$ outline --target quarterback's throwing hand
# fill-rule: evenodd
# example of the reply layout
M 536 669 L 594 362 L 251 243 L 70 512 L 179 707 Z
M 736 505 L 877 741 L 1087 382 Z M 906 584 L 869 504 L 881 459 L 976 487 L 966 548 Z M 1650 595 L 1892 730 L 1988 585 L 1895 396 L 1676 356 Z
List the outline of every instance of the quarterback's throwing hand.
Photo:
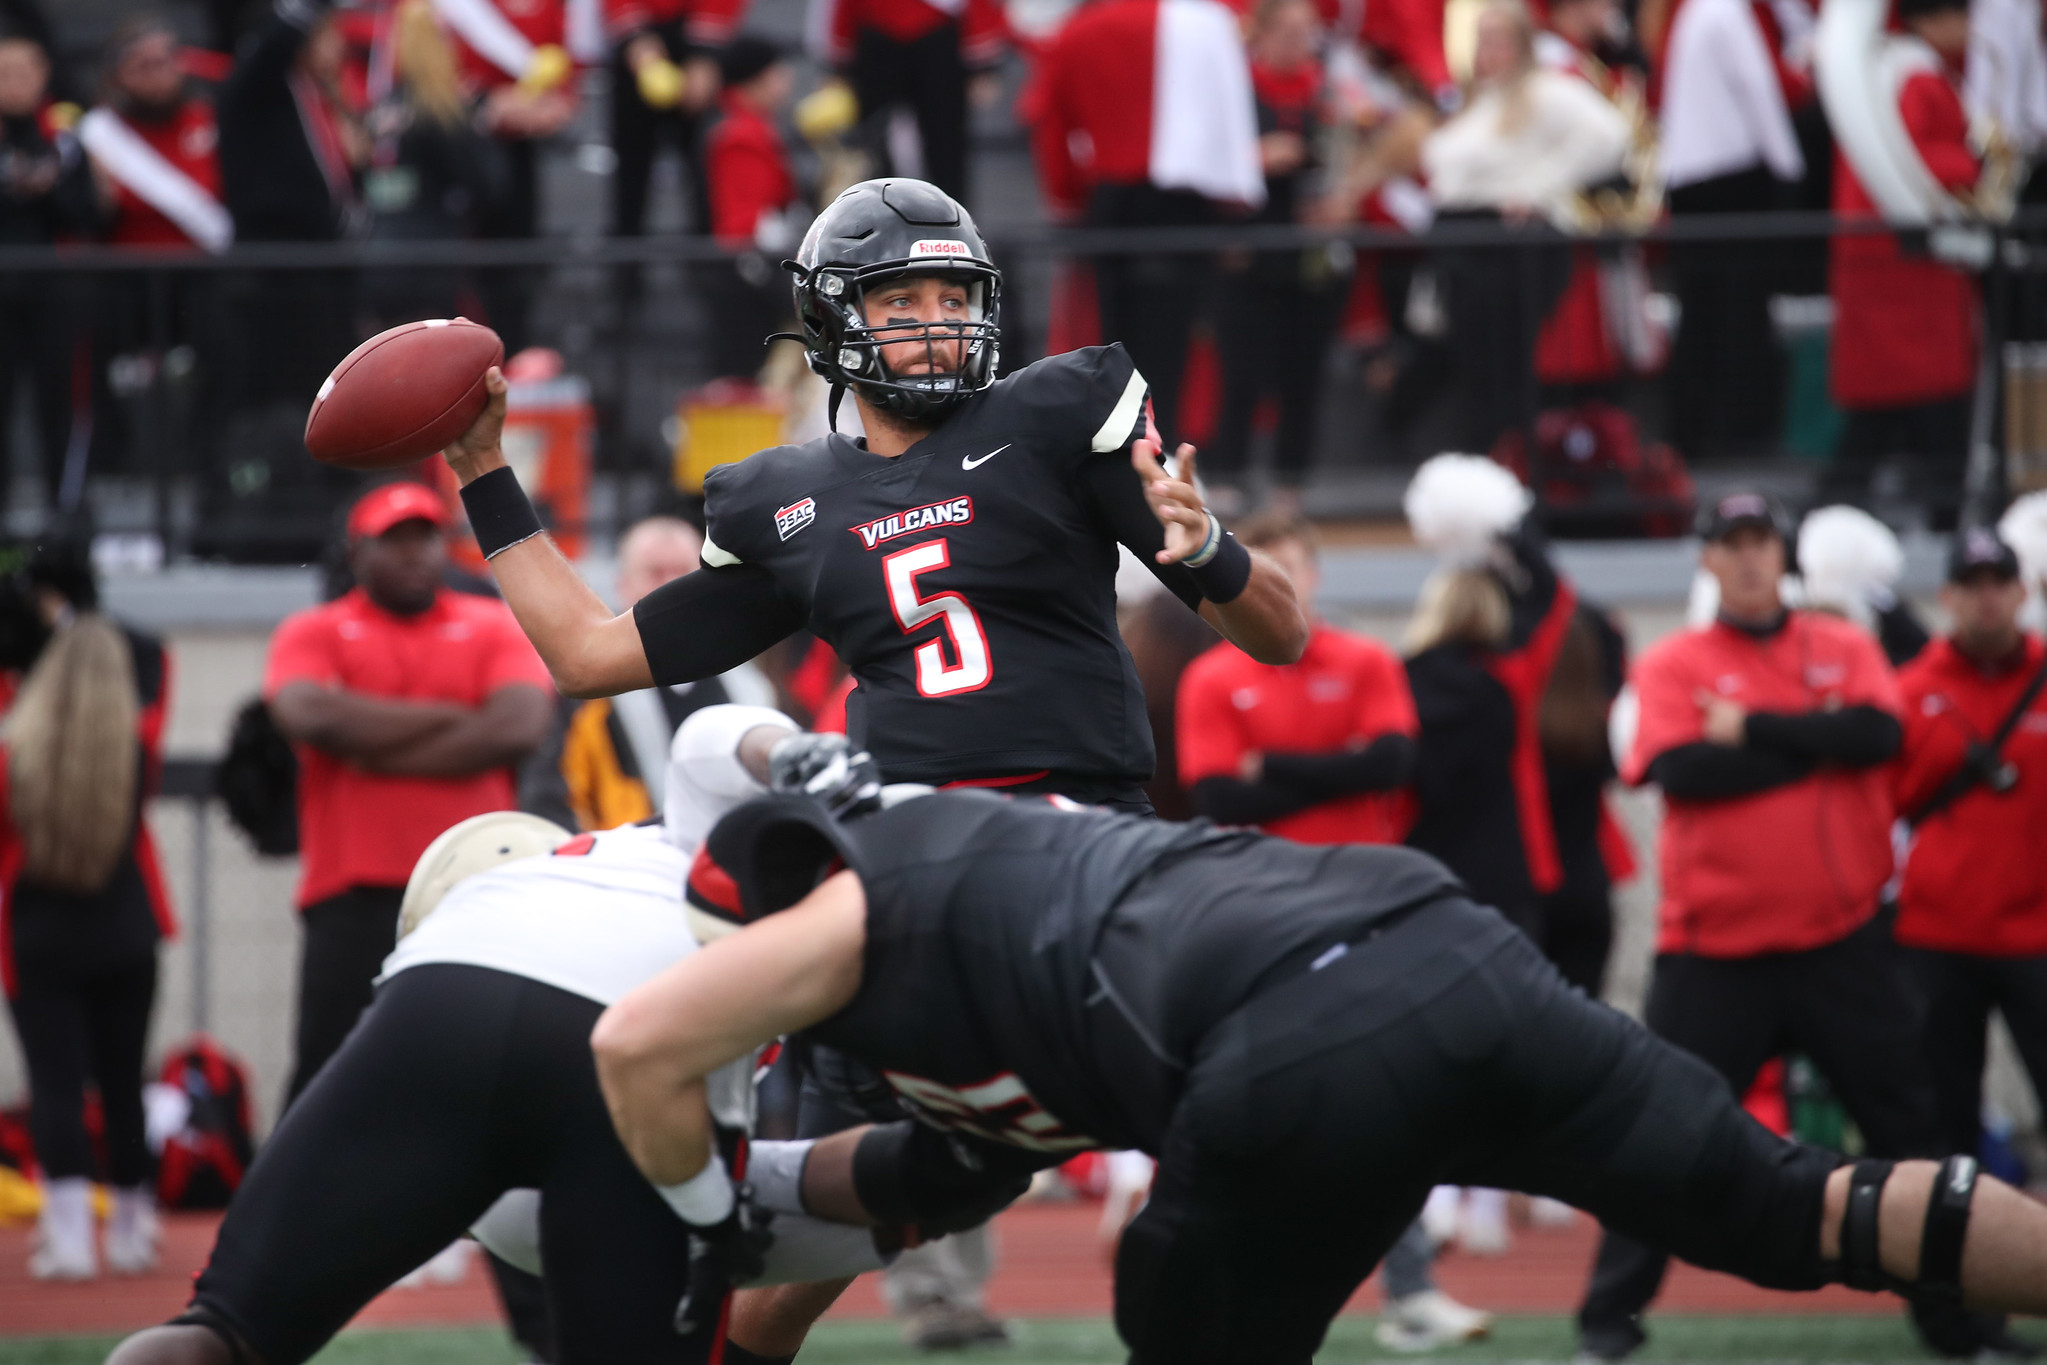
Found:
M 1209 540 L 1210 516 L 1195 485 L 1195 446 L 1183 443 L 1177 448 L 1177 473 L 1169 473 L 1159 461 L 1160 445 L 1153 439 L 1141 438 L 1131 444 L 1131 461 L 1142 482 L 1147 502 L 1165 530 L 1165 548 L 1156 555 L 1160 564 L 1175 564 L 1198 553 Z

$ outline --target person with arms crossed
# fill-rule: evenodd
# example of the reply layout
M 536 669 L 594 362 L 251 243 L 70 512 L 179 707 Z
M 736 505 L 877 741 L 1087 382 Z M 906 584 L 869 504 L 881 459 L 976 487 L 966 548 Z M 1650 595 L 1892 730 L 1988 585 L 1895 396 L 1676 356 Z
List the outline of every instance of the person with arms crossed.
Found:
M 295 1062 L 287 1103 L 298 1096 L 339 1045 L 371 998 L 373 980 L 395 941 L 402 891 L 413 864 L 435 834 L 461 818 L 514 806 L 514 769 L 546 735 L 553 702 L 547 674 L 502 603 L 444 589 L 446 510 L 437 495 L 423 485 L 401 481 L 371 490 L 349 513 L 350 564 L 359 586 L 337 600 L 286 619 L 273 638 L 263 690 L 278 727 L 297 749 L 303 866 L 298 901 L 304 926 Z
M 1047 1166 L 1088 1147 L 1134 1147 L 1160 1156 L 1159 1182 L 1118 1247 L 1116 1323 L 1136 1365 L 1306 1365 L 1334 1317 L 1439 1180 L 1517 1187 L 1572 1201 L 1694 1261 L 1788 1290 L 1844 1282 L 2018 1312 L 2047 1310 L 2047 1209 L 1977 1170 L 1974 1160 L 1857 1163 L 1777 1137 L 1745 1114 L 1713 1069 L 1567 985 L 1524 934 L 1468 898 L 1443 866 L 1412 849 L 1303 846 L 1251 832 L 1145 820 L 1064 801 L 883 784 L 857 754 L 793 792 L 746 804 L 715 825 L 692 870 L 689 901 L 708 946 L 617 1001 L 591 1035 L 599 1080 L 625 1148 L 654 1184 L 730 1191 L 713 1152 L 703 1078 L 769 1039 L 796 1032 L 863 1060 L 927 1123 L 1018 1149 Z
M 1892 807 L 1887 766 L 1902 741 L 1898 685 L 1873 637 L 1835 616 L 1787 609 L 1779 593 L 1788 543 L 1782 510 L 1761 494 L 1737 491 L 1701 509 L 1702 565 L 1720 584 L 1720 614 L 1711 624 L 1671 635 L 1644 653 L 1632 673 L 1641 719 L 1621 776 L 1632 784 L 1656 783 L 1666 800 L 1658 853 L 1662 879 L 1657 956 L 1644 1017 L 1651 1031 L 1702 1059 L 1741 1094 L 1765 1061 L 1790 1049 L 1808 1054 L 1838 1093 L 1873 1155 L 1896 1158 L 1946 1151 L 1934 1122 L 1932 1094 L 1902 962 L 1877 916 L 1882 889 L 1892 874 Z M 1581 1350 L 1601 1360 L 1622 1360 L 1646 1339 L 1639 1319 L 1663 1281 L 1665 1250 L 1610 1222 L 1579 1315 Z M 1986 1324 L 1972 1322 L 1950 1303 L 1914 1303 L 1919 1329 L 1937 1349 L 1980 1341 Z

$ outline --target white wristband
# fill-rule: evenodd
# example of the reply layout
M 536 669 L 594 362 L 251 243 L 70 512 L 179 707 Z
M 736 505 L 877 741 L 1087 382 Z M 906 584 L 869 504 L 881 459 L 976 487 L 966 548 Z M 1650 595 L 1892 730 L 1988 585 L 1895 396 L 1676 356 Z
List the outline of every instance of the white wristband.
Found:
M 1208 520 L 1207 533 L 1203 544 L 1197 552 L 1183 561 L 1185 566 L 1190 569 L 1199 569 L 1214 559 L 1222 546 L 1223 529 L 1217 516 L 1211 511 L 1206 513 Z
M 656 1187 L 657 1191 L 684 1221 L 698 1227 L 710 1227 L 722 1222 L 731 1212 L 736 1201 L 734 1190 L 721 1157 L 714 1151 L 705 1167 L 693 1177 L 677 1184 Z

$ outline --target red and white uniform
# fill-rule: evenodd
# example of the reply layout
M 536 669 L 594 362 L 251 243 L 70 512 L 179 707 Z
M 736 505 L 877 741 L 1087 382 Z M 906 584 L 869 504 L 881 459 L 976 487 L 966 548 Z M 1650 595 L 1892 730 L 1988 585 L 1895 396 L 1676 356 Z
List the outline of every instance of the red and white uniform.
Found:
M 1857 770 L 1824 765 L 1803 779 L 1748 796 L 1715 800 L 1667 799 L 1659 840 L 1662 891 L 1658 950 L 1732 959 L 1809 949 L 1838 941 L 1873 917 L 1893 864 L 1890 834 L 1893 816 L 1889 774 L 1883 765 Z M 1634 746 L 1620 767 L 1623 781 L 1642 784 L 1654 759 L 1672 749 L 1704 740 L 1701 693 L 1725 697 L 1752 711 L 1803 713 L 1831 706 L 1874 706 L 1896 715 L 1903 709 L 1898 684 L 1875 641 L 1859 628 L 1826 614 L 1794 612 L 1780 631 L 1762 640 L 1719 623 L 1672 634 L 1643 654 L 1632 675 L 1641 710 Z
M 1253 752 L 1326 754 L 1363 746 L 1388 734 L 1418 736 L 1419 723 L 1403 665 L 1391 651 L 1377 641 L 1317 624 L 1299 661 L 1281 666 L 1260 664 L 1228 642 L 1215 646 L 1187 667 L 1179 686 L 1176 726 L 1180 783 L 1186 787 L 1209 777 L 1235 777 L 1246 754 Z M 1409 827 L 1409 805 L 1395 792 L 1369 792 L 1345 796 L 1274 819 L 1263 826 L 1267 832 L 1306 844 L 1397 843 Z
M 2018 782 L 2004 793 L 1977 784 L 1918 827 L 1902 872 L 1896 937 L 1906 945 L 1939 951 L 1986 956 L 2047 955 L 2047 859 L 2040 856 L 2038 836 L 2047 826 L 2047 695 L 2035 699 L 1998 752 L 2017 772 Z M 1933 642 L 1899 674 L 1905 707 L 1903 750 L 1892 771 L 1899 812 L 1909 815 L 1935 795 L 1962 766 L 1968 744 L 1988 741 L 2008 716 L 2047 655 L 2040 638 L 2028 636 L 2017 657 L 1986 669 L 1944 639 Z
M 232 223 L 220 199 L 222 184 L 218 153 L 218 130 L 211 104 L 195 98 L 182 105 L 171 118 L 159 121 L 132 120 L 107 107 L 94 109 L 80 122 L 79 135 L 95 163 L 115 185 L 116 205 L 106 240 L 122 246 L 223 248 L 232 237 Z
M 1161 188 L 1191 190 L 1219 201 L 1261 206 L 1265 197 L 1249 68 L 1234 13 L 1216 0 L 1099 0 L 1080 9 L 1046 48 L 1026 103 L 1041 184 L 1055 214 L 1077 216 L 1095 185 L 1151 183 Z
M 433 0 L 436 15 L 455 38 L 466 82 L 474 89 L 490 89 L 523 79 L 538 48 L 549 45 L 568 47 L 568 8 L 563 0 Z
M 1835 401 L 1847 408 L 1881 408 L 1923 403 L 1967 395 L 1975 383 L 1978 353 L 1976 288 L 1968 274 L 1922 255 L 1908 255 L 1894 235 L 1838 236 L 1830 246 L 1830 290 L 1836 309 L 1831 356 L 1830 388 Z M 1982 169 L 1968 142 L 1968 121 L 1955 76 L 1928 46 L 1914 37 L 1893 37 L 1886 46 L 1885 61 L 1905 129 L 1933 177 L 1949 191 L 1973 187 Z M 1837 156 L 1833 195 L 1835 213 L 1845 218 L 1870 220 L 1881 215 L 1845 156 Z
M 943 23 L 956 21 L 960 24 L 962 58 L 968 69 L 986 69 L 1000 58 L 1006 42 L 1006 24 L 997 0 L 817 0 L 810 12 L 811 45 L 817 56 L 828 65 L 839 69 L 851 64 L 857 33 L 872 30 L 897 43 L 911 43 L 931 33 Z

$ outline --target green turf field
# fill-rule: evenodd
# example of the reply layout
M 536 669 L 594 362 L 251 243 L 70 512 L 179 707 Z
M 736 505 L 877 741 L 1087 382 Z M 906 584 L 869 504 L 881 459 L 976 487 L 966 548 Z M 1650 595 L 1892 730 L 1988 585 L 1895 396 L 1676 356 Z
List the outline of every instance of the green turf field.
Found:
M 1661 1316 L 1652 1321 L 1654 1338 L 1636 1358 L 1643 1365 L 1683 1361 L 1718 1362 L 1848 1363 L 1928 1360 L 1901 1317 L 1787 1317 Z M 893 1325 L 885 1322 L 831 1324 L 818 1330 L 800 1358 L 802 1365 L 875 1365 L 903 1361 L 985 1361 L 989 1365 L 1117 1365 L 1124 1358 L 1105 1319 L 1019 1321 L 1014 1346 L 950 1356 L 921 1356 L 900 1347 Z M 1557 1316 L 1503 1318 L 1490 1342 L 1426 1357 L 1402 1357 L 1382 1351 L 1372 1342 L 1370 1318 L 1347 1318 L 1337 1325 L 1317 1365 L 1398 1359 L 1458 1362 L 1569 1361 L 1573 1345 L 1568 1318 Z M 499 1332 L 482 1330 L 366 1331 L 348 1334 L 318 1358 L 320 1365 L 516 1365 L 520 1358 Z M 99 1365 L 112 1338 L 46 1338 L 0 1342 L 0 1365 Z

